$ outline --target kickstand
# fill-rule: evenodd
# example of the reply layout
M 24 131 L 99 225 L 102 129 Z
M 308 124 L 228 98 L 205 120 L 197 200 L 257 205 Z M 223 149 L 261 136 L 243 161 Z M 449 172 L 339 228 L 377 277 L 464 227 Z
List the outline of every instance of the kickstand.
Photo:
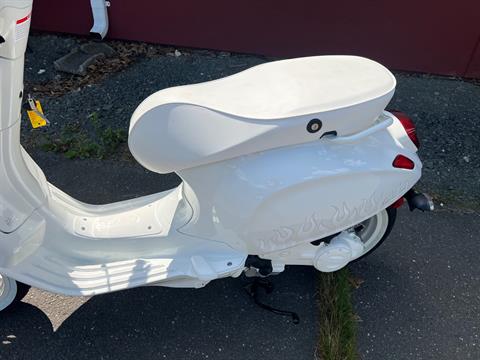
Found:
M 300 320 L 298 314 L 294 312 L 290 311 L 282 310 L 274 308 L 268 305 L 261 302 L 258 298 L 259 288 L 263 288 L 267 294 L 272 293 L 273 289 L 273 284 L 268 279 L 256 277 L 251 283 L 246 285 L 245 288 L 246 292 L 251 296 L 255 304 L 262 308 L 271 312 L 278 315 L 287 316 L 291 316 L 293 324 L 299 324 Z

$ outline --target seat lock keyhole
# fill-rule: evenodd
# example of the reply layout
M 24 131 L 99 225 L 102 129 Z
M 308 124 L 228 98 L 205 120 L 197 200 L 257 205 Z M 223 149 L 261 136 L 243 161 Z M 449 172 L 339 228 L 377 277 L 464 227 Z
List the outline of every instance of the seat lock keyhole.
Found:
M 307 125 L 307 128 L 306 128 L 309 133 L 315 133 L 319 131 L 322 127 L 322 122 L 318 119 L 311 119 Z

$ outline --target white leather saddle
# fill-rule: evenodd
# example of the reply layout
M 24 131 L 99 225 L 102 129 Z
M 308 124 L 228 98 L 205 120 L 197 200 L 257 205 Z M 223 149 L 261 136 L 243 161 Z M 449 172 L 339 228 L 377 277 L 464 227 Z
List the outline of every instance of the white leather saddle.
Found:
M 264 150 L 317 140 L 326 132 L 335 132 L 339 136 L 352 134 L 372 126 L 392 97 L 397 82 L 389 70 L 376 62 L 365 58 L 353 56 L 317 56 L 266 63 L 222 79 L 192 85 L 173 87 L 156 92 L 141 103 L 132 116 L 129 133 L 129 147 L 134 157 L 146 168 L 159 173 L 177 171 Z

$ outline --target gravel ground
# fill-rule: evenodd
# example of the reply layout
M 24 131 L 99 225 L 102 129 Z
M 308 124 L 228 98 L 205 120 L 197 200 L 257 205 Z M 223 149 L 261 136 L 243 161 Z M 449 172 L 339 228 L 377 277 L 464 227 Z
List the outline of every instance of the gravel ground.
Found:
M 206 81 L 226 76 L 260 63 L 263 59 L 252 57 L 216 57 L 201 54 L 176 57 L 170 56 L 163 56 L 141 59 L 134 65 L 122 72 L 112 76 L 100 84 L 87 87 L 79 91 L 67 94 L 59 98 L 45 98 L 43 103 L 54 126 L 76 121 L 85 121 L 89 113 L 97 112 L 102 122 L 107 125 L 128 129 L 131 114 L 135 109 L 146 97 L 159 90 L 168 87 Z M 55 130 L 52 126 L 49 130 Z
M 53 62 L 63 56 L 67 54 L 78 45 L 81 39 L 73 37 L 64 36 L 60 38 L 54 35 L 42 35 L 38 36 L 31 36 L 28 46 L 25 62 L 25 83 L 38 84 L 60 78 L 64 75 L 55 71 Z
M 293 268 L 274 280 L 279 283 L 276 301 L 283 307 L 298 310 L 304 320 L 297 328 L 283 318 L 271 315 L 253 307 L 245 297 L 239 280 L 218 281 L 201 290 L 140 289 L 92 298 L 69 298 L 32 290 L 22 310 L 1 320 L 0 337 L 9 344 L 0 347 L 0 358 L 130 358 L 134 356 L 177 358 L 242 358 L 311 359 L 316 339 L 314 296 L 314 273 L 311 269 Z M 413 216 L 403 211 L 391 239 L 372 257 L 355 265 L 352 270 L 366 281 L 355 294 L 356 307 L 361 318 L 359 344 L 362 358 L 396 359 L 417 358 L 479 358 L 478 350 L 478 270 L 475 266 L 475 254 L 479 254 L 476 236 L 478 232 L 478 214 L 441 211 L 433 214 Z M 180 57 L 160 56 L 140 59 L 122 72 L 112 75 L 101 83 L 88 86 L 58 98 L 43 98 L 43 105 L 53 125 L 47 129 L 31 131 L 26 124 L 23 130 L 24 142 L 51 182 L 84 202 L 103 203 L 160 191 L 173 186 L 180 180 L 174 175 L 159 175 L 148 172 L 132 161 L 115 159 L 66 161 L 63 156 L 44 152 L 29 145 L 42 132 L 58 132 L 62 125 L 72 122 L 86 123 L 88 114 L 97 112 L 102 123 L 108 126 L 127 129 L 131 113 L 140 102 L 154 91 L 170 86 L 198 82 L 226 76 L 267 60 L 261 57 L 201 51 L 188 51 Z M 398 86 L 391 107 L 407 112 L 416 122 L 422 143 L 420 153 L 426 167 L 419 187 L 434 194 L 445 207 L 480 209 L 480 152 L 476 146 L 480 133 L 480 87 L 470 82 L 454 79 L 397 73 Z M 34 37 L 27 58 L 26 80 L 30 85 L 63 78 L 53 70 L 52 61 L 70 51 L 80 40 L 43 35 Z M 462 246 L 452 246 L 453 240 Z

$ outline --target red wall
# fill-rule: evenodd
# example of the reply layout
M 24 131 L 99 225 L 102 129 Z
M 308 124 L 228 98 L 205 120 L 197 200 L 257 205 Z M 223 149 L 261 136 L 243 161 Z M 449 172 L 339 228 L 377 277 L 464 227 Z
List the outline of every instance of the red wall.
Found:
M 279 56 L 297 56 L 319 54 L 358 54 L 378 60 L 393 69 L 475 77 L 480 77 L 480 0 L 405 0 L 401 1 L 381 0 L 246 0 L 240 1 L 218 0 L 178 0 L 174 1 L 136 0 L 111 0 L 109 37 L 136 40 L 181 46 L 216 49 Z M 89 0 L 34 0 L 33 29 L 80 34 L 87 34 L 92 24 L 92 19 Z
M 464 76 L 472 78 L 475 78 L 480 79 L 480 39 L 479 37 L 479 42 L 478 40 L 475 48 L 472 52 L 471 60 L 467 67 L 467 70 Z

